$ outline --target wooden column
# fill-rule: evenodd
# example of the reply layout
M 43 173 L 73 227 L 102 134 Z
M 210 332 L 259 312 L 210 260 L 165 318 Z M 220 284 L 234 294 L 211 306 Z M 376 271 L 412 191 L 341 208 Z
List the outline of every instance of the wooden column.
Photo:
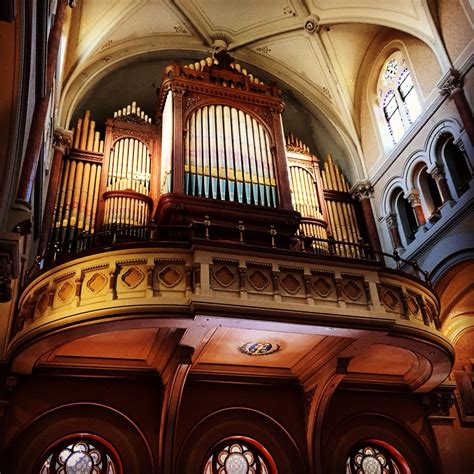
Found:
M 445 83 L 441 86 L 440 91 L 442 95 L 447 95 L 453 99 L 466 131 L 472 145 L 474 145 L 474 123 L 471 109 L 464 92 L 462 79 L 459 71 L 454 68 L 450 68 L 450 74 Z
M 183 106 L 183 100 L 184 90 L 172 90 L 173 98 L 173 141 L 172 164 L 172 192 L 175 193 L 184 194 L 184 164 L 183 141 L 183 135 L 184 131 L 183 126 L 183 115 L 184 111 Z
M 407 198 L 408 201 L 412 207 L 414 212 L 417 224 L 419 226 L 426 224 L 426 219 L 422 207 L 421 200 L 418 190 L 413 189 Z
M 46 247 L 51 227 L 56 197 L 60 183 L 62 162 L 65 154 L 69 152 L 72 144 L 72 132 L 67 131 L 60 129 L 54 131 L 53 140 L 53 147 L 54 151 L 50 173 L 48 188 L 42 222 L 40 240 L 38 250 L 38 255 L 44 254 Z
M 34 110 L 24 159 L 17 194 L 17 201 L 26 203 L 30 202 L 40 152 L 43 139 L 43 133 L 48 111 L 49 102 L 53 84 L 53 80 L 57 63 L 57 58 L 65 14 L 66 7 L 68 3 L 66 0 L 58 0 L 53 25 L 49 34 L 46 69 L 45 74 L 45 94 L 37 99 Z
M 380 241 L 370 199 L 373 195 L 374 188 L 369 181 L 365 181 L 365 182 L 358 184 L 353 196 L 360 202 L 369 242 L 375 252 L 382 252 Z
M 279 207 L 290 210 L 292 209 L 291 194 L 286 155 L 286 150 L 285 141 L 281 119 L 281 111 L 273 110 L 272 115 L 275 144 L 275 158 L 276 170 L 278 179 L 277 186 L 279 193 Z

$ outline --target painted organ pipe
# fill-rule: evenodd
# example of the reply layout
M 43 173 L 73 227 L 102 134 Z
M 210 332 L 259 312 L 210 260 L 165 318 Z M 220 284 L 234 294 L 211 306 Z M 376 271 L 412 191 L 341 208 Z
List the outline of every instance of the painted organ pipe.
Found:
M 207 105 L 193 112 L 187 121 L 184 148 L 185 193 L 190 195 L 255 205 L 273 207 L 277 206 L 277 192 L 273 157 L 268 134 L 262 125 L 255 119 L 241 110 L 232 107 L 219 105 Z M 167 112 L 169 96 L 166 100 L 163 117 L 163 151 L 165 147 L 166 117 L 172 112 Z M 166 176 L 168 168 L 167 154 L 165 158 L 162 177 L 162 189 L 166 189 Z
M 149 222 L 150 202 L 150 154 L 146 144 L 135 138 L 130 137 L 120 139 L 116 141 L 110 153 L 105 198 L 104 229 L 110 228 L 112 224 L 116 224 L 121 228 L 143 226 Z
M 86 111 L 83 118 L 78 119 L 76 127 L 73 131 L 72 148 L 69 153 L 63 159 L 59 183 L 56 193 L 55 207 L 53 217 L 52 230 L 50 236 L 50 246 L 56 242 L 69 250 L 72 246 L 70 241 L 77 238 L 83 232 L 92 234 L 95 230 L 95 218 L 98 199 L 99 185 L 98 177 L 101 173 L 102 164 L 103 142 L 100 138 L 100 133 L 95 131 L 95 122 L 90 119 L 90 112 Z

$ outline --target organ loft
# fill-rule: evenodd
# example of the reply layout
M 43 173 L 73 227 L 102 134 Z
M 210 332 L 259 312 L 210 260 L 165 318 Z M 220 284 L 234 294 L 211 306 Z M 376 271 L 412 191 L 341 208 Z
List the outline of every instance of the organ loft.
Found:
M 11 66 L 1 69 L 0 113 L 0 473 L 19 474 L 445 474 L 471 472 L 474 417 L 472 291 L 473 127 L 467 110 L 472 73 L 466 1 L 388 2 L 383 9 L 375 1 L 233 2 L 142 0 L 138 2 L 80 1 L 33 2 L 6 0 L 0 8 L 0 54 Z
M 287 245 L 307 246 L 308 250 L 328 255 L 335 252 L 341 255 L 360 256 L 375 243 L 368 240 L 364 215 L 350 193 L 350 185 L 339 167 L 329 154 L 323 165 L 301 140 L 283 129 L 282 115 L 284 108 L 281 92 L 274 84 L 265 84 L 242 67 L 224 50 L 216 55 L 188 65 L 172 64 L 166 67 L 159 92 L 154 120 L 134 102 L 114 112 L 105 124 L 105 134 L 102 139 L 88 110 L 72 130 L 72 143 L 66 154 L 53 165 L 60 169 L 56 186 L 48 248 L 64 250 L 92 245 L 96 232 L 105 240 L 114 229 L 115 238 L 148 238 L 151 222 L 158 233 L 174 225 L 187 226 L 208 223 L 221 238 L 239 240 L 243 236 L 235 229 L 245 229 L 246 238 L 255 243 L 281 242 Z

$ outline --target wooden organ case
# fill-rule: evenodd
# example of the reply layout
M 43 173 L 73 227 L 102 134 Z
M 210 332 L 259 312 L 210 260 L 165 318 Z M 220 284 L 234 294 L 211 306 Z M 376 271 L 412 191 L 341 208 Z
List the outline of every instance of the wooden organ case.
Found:
M 286 139 L 286 143 L 290 181 L 294 209 L 301 213 L 301 219 L 299 229 L 300 234 L 314 239 L 311 244 L 314 249 L 323 254 L 333 252 L 340 256 L 355 258 L 363 256 L 359 245 L 365 236 L 365 225 L 358 217 L 360 213 L 358 207 L 359 203 L 353 199 L 349 191 L 350 185 L 338 165 L 334 163 L 332 156 L 328 155 L 321 170 L 319 159 L 309 151 L 309 147 L 291 133 Z M 331 250 L 328 245 L 328 238 L 334 242 Z
M 160 196 L 155 217 L 157 224 L 184 224 L 209 217 L 212 221 L 225 225 L 235 225 L 242 220 L 246 225 L 268 229 L 273 224 L 280 232 L 293 233 L 298 226 L 299 216 L 292 208 L 281 115 L 284 107 L 280 92 L 276 86 L 263 83 L 236 64 L 228 53 L 222 52 L 211 58 L 185 66 L 176 63 L 166 68 L 159 92 L 157 120 L 162 130 L 160 186 Z
M 98 222 L 104 230 L 110 230 L 111 226 L 117 225 L 132 237 L 145 236 L 144 226 L 148 225 L 153 208 L 153 204 L 157 198 L 157 187 L 153 178 L 158 174 L 157 166 L 160 140 L 158 127 L 151 123 L 151 119 L 134 103 L 114 113 L 114 117 L 106 121 L 104 164 L 101 182 L 101 196 L 98 209 Z

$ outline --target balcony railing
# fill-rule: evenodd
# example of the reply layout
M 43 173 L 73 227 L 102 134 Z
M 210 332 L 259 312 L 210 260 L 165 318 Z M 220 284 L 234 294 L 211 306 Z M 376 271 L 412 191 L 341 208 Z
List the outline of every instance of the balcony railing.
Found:
M 25 274 L 25 284 L 32 280 L 38 273 L 55 265 L 75 258 L 79 255 L 97 253 L 129 245 L 142 244 L 140 245 L 183 246 L 199 243 L 204 244 L 235 244 L 265 251 L 272 249 L 318 256 L 323 259 L 353 260 L 360 262 L 371 262 L 407 273 L 431 286 L 431 282 L 429 272 L 422 270 L 416 260 L 404 260 L 395 250 L 392 254 L 376 251 L 361 239 L 359 243 L 337 240 L 331 237 L 326 239 L 305 235 L 301 233 L 292 235 L 281 233 L 272 225 L 265 232 L 260 228 L 245 225 L 243 221 L 237 222 L 235 226 L 211 222 L 207 217 L 202 222 L 195 221 L 188 225 L 157 225 L 152 222 L 143 226 L 121 226 L 113 224 L 107 230 L 96 233 L 83 232 L 73 239 L 60 243 L 55 243 L 42 255 L 36 256 L 32 265 Z

